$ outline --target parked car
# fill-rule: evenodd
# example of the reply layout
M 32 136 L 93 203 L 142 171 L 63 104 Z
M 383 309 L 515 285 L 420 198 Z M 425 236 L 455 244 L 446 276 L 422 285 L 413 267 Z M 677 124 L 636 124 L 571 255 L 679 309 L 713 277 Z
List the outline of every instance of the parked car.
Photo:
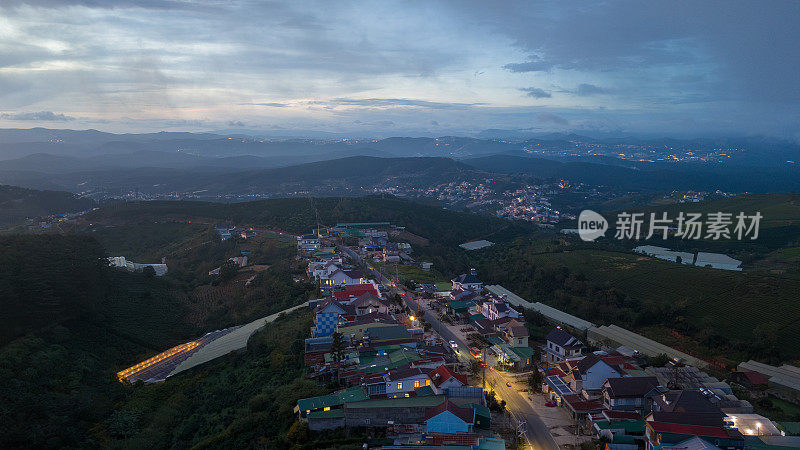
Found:
M 554 407 L 557 405 L 553 402 L 548 401 L 548 402 L 545 403 L 545 406 L 550 407 Z
M 458 346 L 458 345 L 454 340 L 450 340 L 449 343 L 452 349 L 453 348 L 457 348 Z

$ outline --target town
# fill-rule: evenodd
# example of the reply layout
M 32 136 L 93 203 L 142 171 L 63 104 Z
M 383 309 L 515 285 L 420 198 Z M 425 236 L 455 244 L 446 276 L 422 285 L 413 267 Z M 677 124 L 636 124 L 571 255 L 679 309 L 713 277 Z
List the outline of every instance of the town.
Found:
M 600 326 L 538 302 L 528 302 L 499 285 L 486 284 L 475 270 L 453 276 L 450 280 L 436 280 L 431 264 L 413 259 L 414 234 L 388 222 L 340 223 L 296 237 L 298 256 L 307 263 L 307 277 L 317 283 L 323 296 L 296 307 L 312 309 L 315 321 L 304 344 L 306 377 L 333 390 L 330 394 L 300 399 L 295 406 L 296 417 L 311 430 L 361 429 L 385 442 L 377 448 L 389 449 L 458 446 L 481 449 L 590 447 L 602 442 L 606 449 L 769 448 L 797 448 L 800 444 L 794 423 L 781 423 L 756 413 L 750 401 L 769 394 L 792 403 L 800 403 L 800 369 L 787 365 L 776 367 L 753 361 L 744 362 L 723 381 L 707 372 L 715 370 L 708 362 L 612 324 Z M 276 314 L 263 321 L 210 334 L 120 372 L 120 380 L 155 382 L 244 346 L 252 333 L 280 315 Z M 541 341 L 531 340 L 531 328 L 549 329 Z M 220 239 L 228 239 L 238 228 L 219 228 Z M 244 228 L 240 233 L 246 237 L 255 233 Z
M 420 283 L 388 278 L 373 268 L 369 261 L 415 264 L 407 253 L 389 239 L 398 234 L 397 228 L 386 223 L 339 224 L 298 238 L 298 250 L 308 261 L 308 275 L 318 281 L 328 296 L 310 303 L 315 315 L 312 337 L 306 340 L 306 360 L 312 378 L 342 387 L 336 393 L 300 400 L 295 411 L 314 431 L 343 427 L 371 427 L 385 429 L 395 448 L 407 445 L 469 444 L 479 448 L 504 448 L 502 442 L 542 447 L 573 445 L 602 439 L 611 449 L 746 448 L 775 448 L 800 446 L 800 438 L 784 435 L 781 425 L 753 412 L 751 403 L 737 398 L 730 384 L 704 373 L 708 363 L 613 325 L 600 327 L 542 304 L 529 303 L 498 285 L 484 285 L 475 271 L 454 277 L 450 282 Z M 750 361 L 729 375 L 730 383 L 756 393 L 771 389 L 784 398 L 800 401 L 800 372 L 788 366 L 777 368 Z M 526 318 L 534 315 L 554 326 L 543 342 L 530 342 Z M 358 238 L 358 246 L 343 246 L 343 238 Z

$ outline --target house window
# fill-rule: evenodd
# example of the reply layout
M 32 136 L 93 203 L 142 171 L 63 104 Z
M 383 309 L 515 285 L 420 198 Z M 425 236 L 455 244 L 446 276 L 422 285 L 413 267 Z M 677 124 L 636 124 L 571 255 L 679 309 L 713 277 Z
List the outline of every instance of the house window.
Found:
M 414 387 L 416 388 L 420 387 L 420 382 L 419 380 L 415 380 L 414 383 Z
M 402 390 L 403 389 L 403 385 L 402 382 L 398 382 L 397 384 L 397 388 L 398 390 Z
M 323 411 L 330 411 L 331 408 L 329 406 L 325 406 L 327 407 L 324 407 Z
M 370 418 L 366 418 L 365 420 L 365 424 L 368 425 L 372 424 L 371 423 L 371 419 Z
M 425 383 L 426 386 L 429 386 L 430 384 L 430 380 L 426 380 Z

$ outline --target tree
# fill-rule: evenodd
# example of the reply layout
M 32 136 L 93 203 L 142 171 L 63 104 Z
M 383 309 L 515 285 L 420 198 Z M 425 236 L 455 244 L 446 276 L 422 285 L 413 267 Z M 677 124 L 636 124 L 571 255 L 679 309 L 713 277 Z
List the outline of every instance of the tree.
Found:
M 476 376 L 479 372 L 481 367 L 479 362 L 476 360 L 472 359 L 469 363 L 469 371 L 472 376 Z
M 333 333 L 332 337 L 333 341 L 331 347 L 331 354 L 335 362 L 340 362 L 344 357 L 345 346 L 343 341 L 342 334 L 337 331 Z
M 151 278 L 155 277 L 156 273 L 154 268 L 151 266 L 145 266 L 142 270 L 142 272 L 145 278 Z
M 222 264 L 221 268 L 220 266 L 219 277 L 220 281 L 228 281 L 232 279 L 237 275 L 239 268 L 238 264 L 234 262 L 229 260 Z
M 537 392 L 541 390 L 542 382 L 542 378 L 541 374 L 538 370 L 534 370 L 531 374 L 528 379 L 528 383 L 532 390 L 537 391 Z

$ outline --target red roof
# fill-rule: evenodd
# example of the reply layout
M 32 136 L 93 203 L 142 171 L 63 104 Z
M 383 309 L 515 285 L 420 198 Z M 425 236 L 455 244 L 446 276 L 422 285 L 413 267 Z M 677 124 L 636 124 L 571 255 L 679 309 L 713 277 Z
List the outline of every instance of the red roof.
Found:
M 731 437 L 725 429 L 720 427 L 704 426 L 679 424 L 662 422 L 654 422 L 650 421 L 646 424 L 657 432 L 678 434 L 705 437 L 727 438 Z
M 432 357 L 424 358 L 410 363 L 410 367 L 414 367 L 435 363 L 444 363 L 445 359 L 443 357 L 439 356 L 434 356 Z
M 344 286 L 344 289 L 333 292 L 333 296 L 336 298 L 353 298 L 358 297 L 366 293 L 371 293 L 377 296 L 378 292 L 373 284 L 349 284 Z
M 742 373 L 752 384 L 757 385 L 764 384 L 768 384 L 769 378 L 762 374 L 758 372 L 750 371 L 744 371 L 740 373 Z
M 472 424 L 474 417 L 474 410 L 471 408 L 463 408 L 458 406 L 446 399 L 446 400 L 439 405 L 434 407 L 427 408 L 425 414 L 425 419 L 426 421 L 446 411 L 450 412 L 466 423 Z
M 453 377 L 462 383 L 463 386 L 468 384 L 467 376 L 464 374 L 456 373 L 452 371 L 445 365 L 442 365 L 430 372 L 429 376 L 433 382 L 437 387 L 449 379 Z
M 552 367 L 547 369 L 545 373 L 545 377 L 555 375 L 561 377 L 563 377 L 567 375 L 560 369 L 556 367 Z
M 580 396 L 576 394 L 567 395 L 562 398 L 567 402 L 571 409 L 577 412 L 597 412 L 602 411 L 603 407 L 602 403 L 598 400 L 592 400 L 588 401 L 582 400 Z

